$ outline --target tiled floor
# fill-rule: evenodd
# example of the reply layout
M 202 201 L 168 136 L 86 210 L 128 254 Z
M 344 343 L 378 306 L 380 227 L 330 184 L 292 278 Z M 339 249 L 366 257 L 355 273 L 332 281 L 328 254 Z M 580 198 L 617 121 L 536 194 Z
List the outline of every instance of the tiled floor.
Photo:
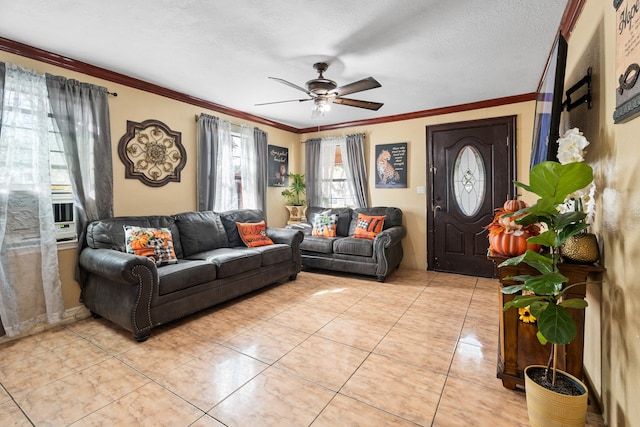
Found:
M 505 389 L 496 377 L 498 336 L 497 281 L 431 272 L 398 270 L 383 285 L 371 279 L 302 272 L 294 282 L 287 282 L 226 305 L 203 312 L 155 330 L 148 342 L 136 343 L 127 332 L 103 320 L 85 319 L 73 324 L 0 345 L 0 425 L 93 426 L 348 426 L 528 426 L 524 393 Z M 600 416 L 590 412 L 588 426 L 603 426 Z

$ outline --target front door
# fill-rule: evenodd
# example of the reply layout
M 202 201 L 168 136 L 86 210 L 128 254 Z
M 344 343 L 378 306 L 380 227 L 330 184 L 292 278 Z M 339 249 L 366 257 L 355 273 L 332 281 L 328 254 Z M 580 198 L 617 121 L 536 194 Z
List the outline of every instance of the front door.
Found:
M 428 269 L 432 270 L 486 277 L 493 277 L 494 272 L 493 265 L 487 258 L 488 240 L 486 231 L 483 227 L 492 221 L 495 209 L 502 206 L 507 199 L 514 197 L 516 116 L 509 116 L 482 120 L 427 126 L 427 189 L 427 247 Z

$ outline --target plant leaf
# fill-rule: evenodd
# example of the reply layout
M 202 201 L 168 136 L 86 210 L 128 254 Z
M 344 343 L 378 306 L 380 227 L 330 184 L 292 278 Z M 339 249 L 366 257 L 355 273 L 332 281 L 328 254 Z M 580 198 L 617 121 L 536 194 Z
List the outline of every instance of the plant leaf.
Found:
M 584 309 L 588 306 L 588 302 L 583 299 L 579 298 L 575 298 L 571 299 L 565 300 L 559 304 L 563 307 L 565 308 Z
M 569 280 L 567 277 L 557 272 L 553 272 L 531 277 L 524 282 L 526 289 L 532 291 L 538 295 L 542 295 L 553 296 L 558 294 L 562 288 L 562 284 Z
M 547 343 L 547 341 L 545 337 L 538 331 L 536 335 L 539 341 L 542 345 L 546 345 Z
M 532 303 L 530 307 L 531 314 L 535 317 L 539 317 L 540 313 L 544 311 L 549 303 L 549 302 L 543 300 L 539 300 L 539 301 Z
M 548 230 L 537 236 L 533 236 L 527 239 L 528 243 L 537 244 L 550 247 L 555 245 L 556 241 L 556 235 L 552 230 Z
M 593 179 L 593 175 L 592 168 L 587 164 L 580 162 L 576 162 L 563 165 L 557 162 L 545 161 L 535 166 L 530 173 L 530 181 L 528 191 L 531 191 L 542 198 L 553 198 L 556 204 L 562 203 L 568 195 L 587 186 Z
M 576 326 L 572 318 L 564 307 L 549 304 L 545 310 L 541 312 L 537 318 L 539 333 L 548 341 L 560 345 L 569 343 L 574 339 L 577 334 Z
M 534 268 L 543 274 L 553 272 L 553 266 L 551 258 L 545 256 L 531 250 L 527 250 L 525 253 L 517 257 L 510 258 L 501 263 L 498 267 L 511 266 L 515 266 L 523 262 Z
M 501 292 L 504 294 L 513 294 L 519 292 L 526 287 L 525 286 L 524 284 L 519 284 L 517 285 L 513 285 L 501 288 Z M 514 278 L 513 277 L 509 277 L 504 280 L 514 280 Z
M 521 296 L 516 296 L 512 302 L 513 302 L 513 306 L 517 307 L 518 308 L 523 308 L 532 305 L 532 304 L 544 299 L 545 298 L 541 296 L 531 295 L 519 295 Z

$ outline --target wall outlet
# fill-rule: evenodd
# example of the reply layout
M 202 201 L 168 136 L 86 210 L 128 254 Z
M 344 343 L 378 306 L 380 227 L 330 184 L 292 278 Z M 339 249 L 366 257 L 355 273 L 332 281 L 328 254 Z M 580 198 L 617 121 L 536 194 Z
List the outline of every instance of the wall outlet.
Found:
M 417 186 L 417 194 L 426 194 L 426 190 L 425 186 Z

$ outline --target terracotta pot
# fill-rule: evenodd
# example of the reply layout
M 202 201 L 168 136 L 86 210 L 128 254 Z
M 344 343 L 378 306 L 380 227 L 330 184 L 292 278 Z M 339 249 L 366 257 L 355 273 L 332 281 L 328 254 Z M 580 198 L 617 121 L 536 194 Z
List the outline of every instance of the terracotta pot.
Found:
M 577 396 L 564 395 L 550 390 L 538 384 L 531 379 L 528 373 L 529 370 L 538 368 L 545 369 L 544 365 L 531 365 L 525 369 L 525 389 L 529 420 L 532 427 L 584 427 L 586 419 L 588 400 L 588 395 L 587 386 L 575 377 L 563 371 L 557 370 L 557 375 L 564 375 L 585 392 L 581 395 Z
M 596 236 L 592 233 L 582 233 L 569 237 L 561 247 L 561 253 L 565 261 L 573 263 L 587 264 L 596 263 L 599 259 L 599 248 Z

